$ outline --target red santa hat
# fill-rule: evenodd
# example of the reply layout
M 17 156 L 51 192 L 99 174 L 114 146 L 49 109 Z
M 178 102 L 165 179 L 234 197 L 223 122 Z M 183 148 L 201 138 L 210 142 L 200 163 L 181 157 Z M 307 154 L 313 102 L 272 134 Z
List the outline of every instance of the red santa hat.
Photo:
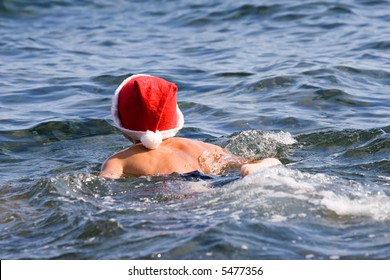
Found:
M 141 141 L 144 146 L 149 149 L 156 149 L 161 144 L 162 140 L 175 136 L 178 131 L 184 126 L 184 117 L 177 104 L 176 97 L 177 89 L 176 85 L 161 78 L 151 76 L 143 74 L 138 74 L 125 79 L 120 85 L 115 92 L 112 105 L 112 113 L 115 125 L 125 134 L 135 141 Z

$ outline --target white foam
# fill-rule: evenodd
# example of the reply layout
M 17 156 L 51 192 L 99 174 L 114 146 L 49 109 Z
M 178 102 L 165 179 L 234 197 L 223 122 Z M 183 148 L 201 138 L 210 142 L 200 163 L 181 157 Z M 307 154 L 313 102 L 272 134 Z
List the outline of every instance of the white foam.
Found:
M 273 222 L 277 223 L 282 222 L 287 220 L 287 217 L 282 215 L 274 214 L 270 217 L 269 221 L 272 222 Z
M 289 132 L 285 132 L 282 131 L 278 132 L 264 132 L 262 136 L 262 138 L 269 141 L 273 141 L 284 145 L 291 145 L 297 143 L 297 140 L 293 138 L 291 134 Z
M 378 194 L 374 196 L 362 196 L 358 198 L 352 199 L 344 195 L 339 195 L 333 192 L 329 191 L 324 191 L 320 193 L 323 195 L 323 199 L 321 201 L 321 205 L 341 216 L 358 216 L 369 217 L 375 220 L 390 220 L 390 197 L 386 196 L 382 194 Z
M 230 138 L 228 143 L 225 148 L 235 154 L 243 157 L 247 159 L 256 159 L 268 157 L 275 157 L 281 146 L 284 150 L 286 145 L 287 146 L 297 143 L 297 141 L 292 137 L 290 133 L 281 131 L 279 132 L 265 132 L 253 130 L 247 130 L 249 131 L 244 131 Z
M 288 169 L 283 166 L 279 166 L 275 167 L 269 168 L 264 168 L 259 170 L 255 173 L 250 175 L 243 178 L 243 181 L 248 184 L 258 184 L 266 186 L 270 186 L 274 185 L 280 186 L 284 186 L 290 189 L 296 190 L 298 193 L 303 192 L 311 192 L 316 189 L 310 184 L 311 183 L 301 179 L 304 177 L 301 172 Z
M 327 218 L 326 212 L 321 211 L 324 209 L 331 211 L 337 215 L 346 217 L 370 219 L 379 221 L 390 220 L 390 197 L 383 191 L 378 190 L 379 186 L 366 185 L 356 181 L 348 180 L 335 176 L 331 176 L 323 174 L 311 174 L 287 168 L 283 166 L 265 168 L 231 184 L 226 190 L 225 198 L 236 200 L 230 204 L 236 211 L 244 208 L 246 213 L 250 208 L 258 213 L 262 213 L 264 218 L 272 222 L 280 222 L 289 219 L 297 219 L 314 217 L 320 213 L 323 217 Z

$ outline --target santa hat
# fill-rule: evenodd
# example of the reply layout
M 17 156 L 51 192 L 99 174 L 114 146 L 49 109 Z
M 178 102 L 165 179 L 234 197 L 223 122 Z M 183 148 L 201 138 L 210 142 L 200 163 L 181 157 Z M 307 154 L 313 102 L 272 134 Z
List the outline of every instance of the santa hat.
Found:
M 151 76 L 143 74 L 138 74 L 125 79 L 119 86 L 115 92 L 112 105 L 112 114 L 115 125 L 125 134 L 135 141 L 141 141 L 144 146 L 149 149 L 156 149 L 161 144 L 162 140 L 175 136 L 178 131 L 184 126 L 184 117 L 177 104 L 176 99 L 177 86 L 173 83 L 167 81 L 161 78 Z

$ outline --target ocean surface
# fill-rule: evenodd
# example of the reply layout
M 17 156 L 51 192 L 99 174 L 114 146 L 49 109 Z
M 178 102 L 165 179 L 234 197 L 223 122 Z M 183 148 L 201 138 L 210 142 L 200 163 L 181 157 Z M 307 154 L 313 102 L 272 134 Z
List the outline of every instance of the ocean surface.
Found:
M 0 259 L 390 259 L 390 0 L 259 1 L 241 0 L 116 1 L 102 0 L 0 0 Z M 221 176 L 208 176 L 198 173 L 109 180 L 97 176 L 103 161 L 109 156 L 131 144 L 113 126 L 110 110 L 112 94 L 123 79 L 137 73 L 156 75 L 176 83 L 179 88 L 178 103 L 185 116 L 185 125 L 178 136 L 214 143 L 248 159 L 259 159 L 270 156 L 278 157 L 285 165 L 263 170 L 242 179 L 237 172 L 231 171 Z

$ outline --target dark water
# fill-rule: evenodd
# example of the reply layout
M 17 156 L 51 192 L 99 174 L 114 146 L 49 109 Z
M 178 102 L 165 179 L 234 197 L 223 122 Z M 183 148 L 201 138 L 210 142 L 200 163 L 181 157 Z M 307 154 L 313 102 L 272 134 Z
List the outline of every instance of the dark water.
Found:
M 347 0 L 343 1 L 221 1 L 145 1 L 63 0 L 53 1 L 1 0 L 0 6 L 0 259 L 326 259 L 390 259 L 390 1 Z M 113 180 L 96 177 L 103 159 L 130 144 L 111 125 L 110 109 L 112 93 L 122 80 L 133 73 L 146 73 L 170 79 L 179 86 L 179 103 L 187 122 L 180 136 L 212 142 L 248 158 L 279 157 L 285 165 L 241 179 L 233 172 L 220 177 L 205 177 L 199 174 Z

